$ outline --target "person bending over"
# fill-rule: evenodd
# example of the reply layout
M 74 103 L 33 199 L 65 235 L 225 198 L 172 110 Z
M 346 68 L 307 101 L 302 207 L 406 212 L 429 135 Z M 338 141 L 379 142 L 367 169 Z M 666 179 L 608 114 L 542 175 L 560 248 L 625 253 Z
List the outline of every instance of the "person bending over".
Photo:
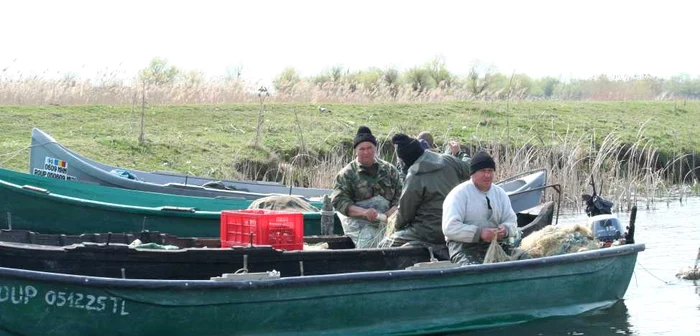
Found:
M 456 186 L 469 178 L 469 165 L 455 157 L 450 155 L 440 154 L 423 148 L 418 140 L 400 133 L 391 138 L 398 156 L 407 168 L 407 175 L 398 205 L 394 226 L 395 232 L 381 243 L 382 247 L 399 246 L 414 242 L 426 244 L 439 244 L 443 251 L 445 248 L 445 240 L 441 225 L 442 221 L 443 203 L 448 193 Z

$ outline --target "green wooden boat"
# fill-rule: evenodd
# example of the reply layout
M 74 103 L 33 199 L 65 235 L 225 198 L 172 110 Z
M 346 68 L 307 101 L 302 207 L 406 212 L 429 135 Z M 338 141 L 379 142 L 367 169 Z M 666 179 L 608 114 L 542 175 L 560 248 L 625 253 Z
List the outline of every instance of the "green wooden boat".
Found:
M 134 233 L 86 233 L 78 235 L 58 234 L 46 234 L 22 230 L 2 230 L 0 232 L 0 267 L 89 276 L 138 279 L 204 280 L 240 269 L 256 272 L 275 270 L 287 276 L 316 275 L 404 269 L 417 263 L 449 259 L 446 244 L 413 244 L 398 248 L 355 249 L 351 238 L 341 235 L 304 237 L 305 250 L 281 251 L 267 245 L 240 246 L 233 248 L 221 248 L 220 238 L 177 237 L 166 233 L 150 231 Z M 554 206 L 553 202 L 547 202 L 536 218 L 520 228 L 523 235 L 551 224 Z M 170 250 L 162 250 L 166 245 Z
M 103 278 L 0 268 L 0 335 L 329 335 L 407 335 L 451 332 L 514 324 L 551 316 L 573 315 L 608 306 L 623 298 L 632 276 L 638 252 L 644 250 L 644 244 L 633 244 L 558 256 L 493 264 L 461 266 L 441 262 L 417 265 L 408 269 L 304 276 L 280 276 L 270 272 L 257 279 L 233 278 L 226 281 L 200 280 L 139 280 Z
M 250 200 L 185 196 L 137 191 L 53 179 L 0 169 L 0 211 L 0 226 L 49 233 L 79 234 L 86 232 L 136 232 L 147 230 L 167 232 L 181 236 L 206 237 L 218 237 L 220 233 L 220 211 L 244 209 L 250 204 Z M 304 235 L 317 235 L 321 233 L 321 212 L 304 212 Z M 333 232 L 340 234 L 343 230 L 337 220 Z

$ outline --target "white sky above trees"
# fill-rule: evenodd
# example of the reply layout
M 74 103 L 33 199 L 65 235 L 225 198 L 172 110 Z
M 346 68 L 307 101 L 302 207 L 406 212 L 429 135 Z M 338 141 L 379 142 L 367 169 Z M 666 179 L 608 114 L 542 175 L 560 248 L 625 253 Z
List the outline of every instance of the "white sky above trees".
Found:
M 210 76 L 224 75 L 227 68 L 241 67 L 244 79 L 254 82 L 268 83 L 287 66 L 295 67 L 302 76 L 316 75 L 337 65 L 349 70 L 361 70 L 370 67 L 405 69 L 423 64 L 439 56 L 443 57 L 450 72 L 465 75 L 474 61 L 493 66 L 501 73 L 524 73 L 532 77 L 588 78 L 600 74 L 627 76 L 647 74 L 666 78 L 682 73 L 700 77 L 700 49 L 697 45 L 699 1 L 590 1 L 498 1 L 395 1 L 391 0 L 315 1 L 294 0 L 224 1 L 63 1 L 6 1 L 0 4 L 0 76 L 25 75 L 61 76 L 66 72 L 90 79 L 100 71 L 117 71 L 125 77 L 132 77 L 154 57 L 162 57 L 184 71 L 199 70 Z

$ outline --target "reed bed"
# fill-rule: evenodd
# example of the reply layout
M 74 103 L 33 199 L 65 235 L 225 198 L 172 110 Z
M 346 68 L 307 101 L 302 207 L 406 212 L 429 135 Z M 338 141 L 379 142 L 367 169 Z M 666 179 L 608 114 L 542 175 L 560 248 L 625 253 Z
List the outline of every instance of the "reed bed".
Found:
M 307 81 L 301 81 L 281 92 L 271 95 L 268 101 L 274 103 L 360 103 L 405 102 L 440 102 L 475 99 L 489 99 L 489 95 L 483 94 L 477 97 L 464 88 L 448 88 L 440 87 L 417 92 L 408 84 L 394 84 L 390 85 L 379 83 L 367 87 L 361 84 L 352 86 L 342 83 L 331 83 L 317 84 Z M 96 85 L 88 81 L 76 81 L 27 79 L 19 81 L 0 81 L 0 105 L 119 105 L 140 104 L 143 87 L 137 84 Z M 147 87 L 146 92 L 146 99 L 149 104 L 214 104 L 251 103 L 259 101 L 258 92 L 260 85 L 237 80 L 229 81 L 211 81 L 199 83 L 177 83 Z
M 26 80 L 4 81 L 0 80 L 0 105 L 123 105 L 140 104 L 143 90 L 143 86 L 136 84 L 120 84 L 98 85 L 86 80 L 79 81 L 70 80 L 24 79 Z M 148 87 L 146 91 L 146 99 L 149 104 L 219 104 L 237 102 L 248 103 L 258 101 L 257 91 L 242 81 L 210 81 L 198 83 L 178 83 Z
M 569 100 L 621 101 L 630 100 L 670 100 L 696 98 L 698 96 L 686 97 L 677 92 L 646 88 L 640 89 L 633 85 L 638 79 L 623 80 L 614 87 L 605 87 L 605 81 L 593 80 L 557 84 L 557 90 L 545 97 L 536 88 L 524 87 L 517 83 L 510 87 L 493 86 L 477 93 L 465 83 L 461 82 L 416 88 L 414 84 L 400 81 L 389 83 L 382 80 L 372 83 L 364 83 L 348 80 L 317 82 L 311 78 L 300 80 L 275 90 L 268 100 L 274 103 L 350 103 L 357 104 L 399 102 L 422 103 L 473 100 L 491 101 L 518 100 L 538 100 L 542 99 Z M 141 99 L 144 88 L 138 79 L 124 80 L 90 80 L 77 78 L 59 79 L 48 79 L 40 77 L 19 78 L 15 79 L 4 78 L 0 72 L 0 105 L 124 105 L 135 104 Z M 182 80 L 146 87 L 146 99 L 149 104 L 215 104 L 252 103 L 257 101 L 260 83 L 247 82 L 241 79 L 213 79 L 209 80 Z M 587 86 L 582 86 L 580 82 L 587 82 Z
M 500 180 L 526 171 L 545 168 L 548 172 L 548 184 L 560 184 L 562 193 L 562 208 L 581 211 L 582 194 L 592 194 L 591 179 L 595 182 L 596 193 L 616 203 L 614 211 L 623 212 L 629 211 L 632 206 L 649 209 L 654 207 L 654 203 L 678 197 L 678 192 L 670 180 L 665 179 L 665 173 L 672 165 L 658 168 L 656 149 L 649 142 L 644 140 L 640 130 L 638 142 L 630 144 L 623 144 L 614 132 L 606 135 L 600 144 L 595 144 L 594 134 L 580 135 L 573 131 L 562 136 L 554 136 L 551 142 L 542 143 L 540 139 L 533 137 L 530 142 L 518 147 L 506 146 L 499 142 L 480 142 L 476 145 L 467 145 L 464 149 L 471 154 L 478 150 L 485 150 L 492 153 L 497 165 L 496 179 Z M 303 153 L 296 156 L 281 169 L 277 169 L 274 174 L 262 174 L 285 183 L 320 188 L 332 188 L 336 173 L 353 158 L 348 148 L 338 148 L 318 158 Z M 378 156 L 396 164 L 397 158 L 389 141 L 383 139 L 379 144 Z M 546 200 L 557 200 L 558 196 L 551 188 L 545 195 Z M 244 163 L 238 171 L 251 171 L 255 169 Z M 259 175 L 237 176 L 251 179 Z M 687 187 L 680 190 L 686 190 L 685 195 L 690 194 Z

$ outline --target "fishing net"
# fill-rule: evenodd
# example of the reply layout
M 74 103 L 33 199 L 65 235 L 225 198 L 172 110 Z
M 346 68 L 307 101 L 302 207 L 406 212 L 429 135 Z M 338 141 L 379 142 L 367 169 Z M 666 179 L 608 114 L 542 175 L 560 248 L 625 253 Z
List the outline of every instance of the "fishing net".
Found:
M 248 209 L 263 209 L 287 212 L 318 212 L 319 210 L 303 199 L 297 196 L 289 195 L 273 195 L 254 200 L 248 207 Z
M 379 243 L 385 236 L 386 222 L 381 222 L 379 219 L 373 222 L 370 222 L 362 218 L 348 217 L 338 213 L 340 219 L 343 226 L 344 233 L 352 239 L 357 248 L 374 248 L 378 247 Z M 355 205 L 366 209 L 371 208 L 376 209 L 378 213 L 385 213 L 390 207 L 390 202 L 381 196 L 375 196 L 369 199 L 355 203 Z
M 303 245 L 303 250 L 324 250 L 329 249 L 329 245 L 327 242 L 323 242 L 314 244 L 309 244 L 305 242 Z
M 142 243 L 141 239 L 137 239 L 130 243 L 129 246 L 130 248 L 141 249 L 162 250 L 178 250 L 179 248 L 178 246 L 172 245 L 163 245 L 155 243 Z
M 700 280 L 700 249 L 699 247 L 694 267 L 687 267 L 683 269 L 678 273 L 676 275 L 677 278 L 688 280 Z
M 504 250 L 498 242 L 497 239 L 493 239 L 490 244 L 483 261 L 484 264 L 503 262 L 513 260 Z
M 686 280 L 700 280 L 700 267 L 699 269 L 696 265 L 695 267 L 687 267 L 679 271 L 676 275 L 678 278 Z
M 520 248 L 526 251 L 530 257 L 534 258 L 565 254 L 597 249 L 599 248 L 598 241 L 594 238 L 590 229 L 586 225 L 577 224 L 573 225 L 559 225 L 555 226 L 549 225 L 538 231 L 534 232 L 523 239 Z
M 386 223 L 387 223 L 384 235 L 384 238 L 388 238 L 392 236 L 396 231 L 396 223 L 397 215 L 398 211 L 395 211 L 392 215 L 388 217 Z

